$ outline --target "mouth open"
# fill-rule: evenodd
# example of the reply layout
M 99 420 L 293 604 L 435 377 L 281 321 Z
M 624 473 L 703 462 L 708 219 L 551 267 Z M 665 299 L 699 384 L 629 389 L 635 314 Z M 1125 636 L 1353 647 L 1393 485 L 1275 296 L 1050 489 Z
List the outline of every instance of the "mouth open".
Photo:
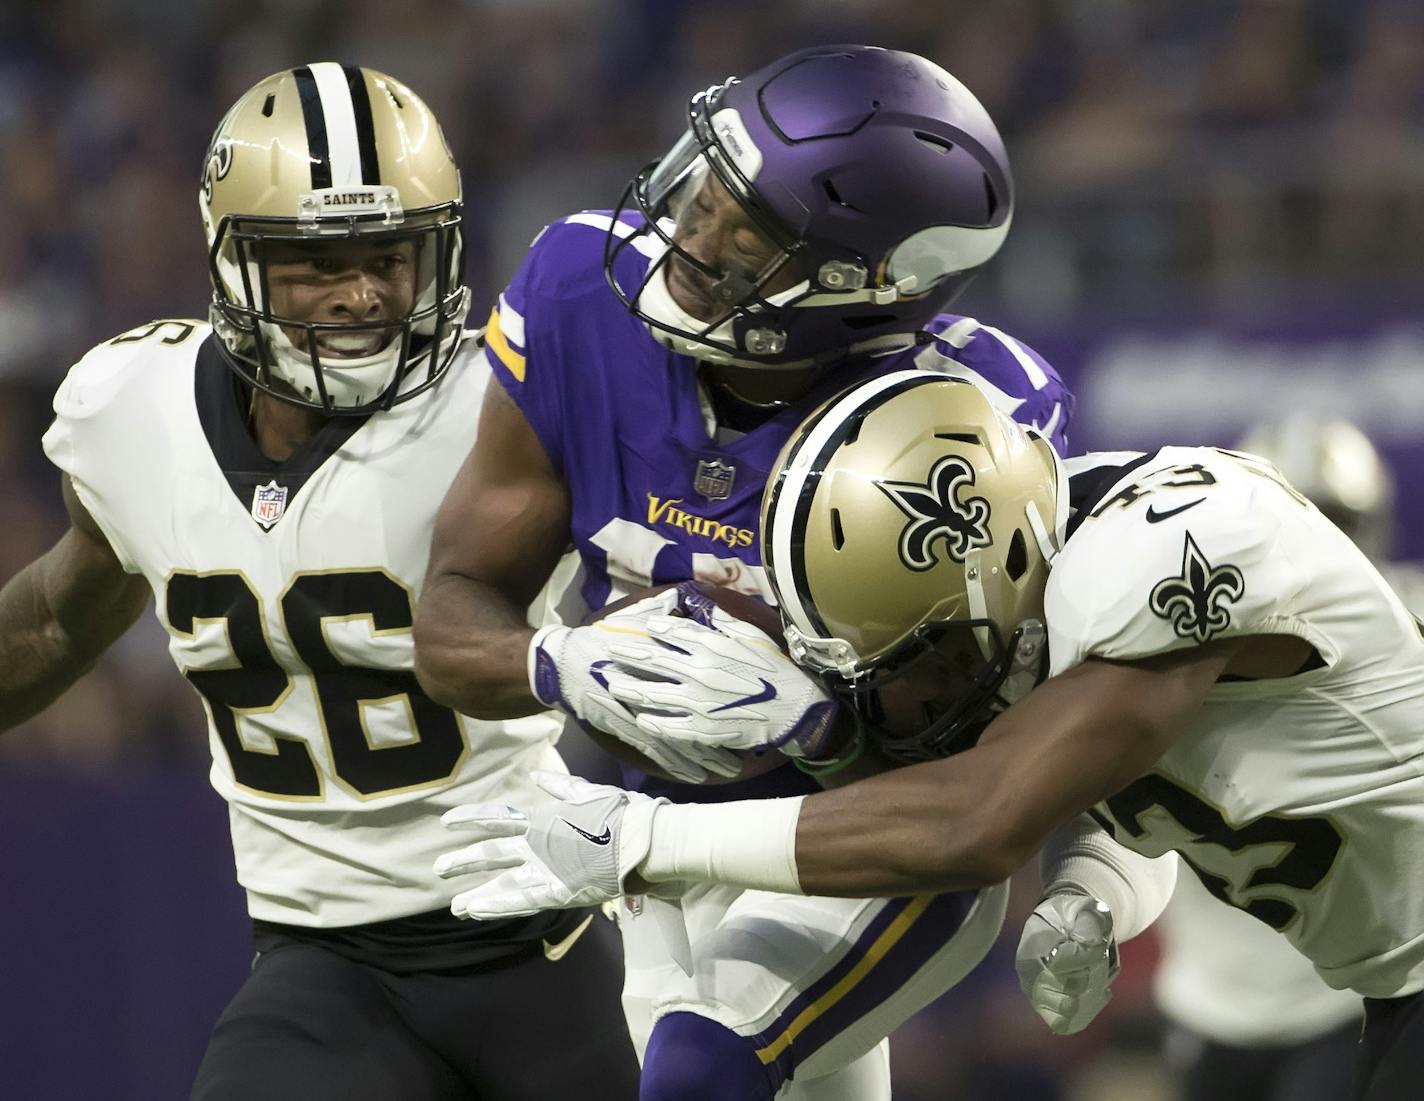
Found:
M 390 338 L 379 330 L 348 334 L 323 333 L 316 336 L 315 342 L 318 352 L 323 356 L 338 359 L 351 359 L 368 357 L 377 354 L 386 346 Z

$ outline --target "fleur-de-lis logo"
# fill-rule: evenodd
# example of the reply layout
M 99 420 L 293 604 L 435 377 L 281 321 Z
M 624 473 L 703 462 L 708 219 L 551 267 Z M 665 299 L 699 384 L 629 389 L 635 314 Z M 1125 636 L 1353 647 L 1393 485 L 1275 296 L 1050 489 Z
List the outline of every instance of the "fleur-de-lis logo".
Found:
M 1240 600 L 1245 590 L 1243 573 L 1233 565 L 1212 566 L 1187 532 L 1185 539 L 1181 576 L 1169 577 L 1157 583 L 1150 594 L 1149 607 L 1153 613 L 1171 623 L 1176 634 L 1183 638 L 1191 637 L 1202 643 L 1229 627 L 1231 620 L 1229 605 Z
M 962 490 L 975 484 L 975 469 L 958 455 L 948 455 L 937 460 L 929 472 L 925 483 L 881 481 L 875 483 L 910 520 L 899 535 L 898 556 L 908 568 L 918 571 L 929 570 L 938 560 L 934 545 L 942 540 L 951 559 L 961 563 L 970 549 L 989 545 L 992 541 L 987 525 L 991 512 L 989 502 L 983 497 L 958 498 Z
M 233 158 L 233 144 L 230 137 L 215 135 L 209 149 L 205 164 L 202 185 L 206 201 L 211 202 L 214 182 L 225 178 L 232 166 Z

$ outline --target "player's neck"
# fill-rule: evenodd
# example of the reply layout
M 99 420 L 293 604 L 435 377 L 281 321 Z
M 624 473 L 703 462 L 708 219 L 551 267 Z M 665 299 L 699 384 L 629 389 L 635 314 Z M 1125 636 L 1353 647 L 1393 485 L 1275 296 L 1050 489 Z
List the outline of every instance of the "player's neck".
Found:
M 261 453 L 272 462 L 283 462 L 290 458 L 320 430 L 328 418 L 316 411 L 290 404 L 260 391 L 254 391 L 248 419 L 248 427 Z

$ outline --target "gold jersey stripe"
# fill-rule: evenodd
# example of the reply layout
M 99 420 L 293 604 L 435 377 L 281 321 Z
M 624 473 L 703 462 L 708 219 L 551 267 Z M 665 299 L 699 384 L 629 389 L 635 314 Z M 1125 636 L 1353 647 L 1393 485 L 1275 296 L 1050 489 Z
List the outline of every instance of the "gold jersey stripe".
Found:
M 758 1058 L 764 1065 L 772 1063 L 809 1026 L 851 992 L 854 988 L 905 934 L 932 901 L 933 894 L 917 895 L 906 907 L 881 933 L 871 945 L 861 960 L 833 987 L 799 1014 L 774 1041 L 757 1051 Z
M 499 321 L 499 313 L 497 305 L 491 312 L 485 332 L 485 341 L 518 382 L 523 382 L 526 374 L 526 357 L 514 351 L 502 332 Z

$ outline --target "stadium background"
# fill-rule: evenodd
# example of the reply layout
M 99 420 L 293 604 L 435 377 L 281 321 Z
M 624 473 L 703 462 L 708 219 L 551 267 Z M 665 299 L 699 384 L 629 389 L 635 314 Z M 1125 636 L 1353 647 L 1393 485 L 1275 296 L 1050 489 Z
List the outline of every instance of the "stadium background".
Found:
M 0 574 L 8 578 L 63 529 L 57 479 L 38 448 L 51 394 L 69 364 L 93 343 L 153 318 L 204 314 L 207 284 L 195 195 L 202 151 L 225 107 L 256 78 L 296 62 L 331 59 L 374 66 L 406 80 L 436 109 L 463 170 L 477 319 L 545 221 L 573 209 L 611 206 L 629 174 L 677 136 L 689 93 L 804 44 L 853 40 L 914 49 L 937 60 L 973 88 L 1001 126 L 1017 172 L 1017 221 L 1004 252 L 956 306 L 1030 341 L 1062 370 L 1080 395 L 1074 448 L 1233 442 L 1252 420 L 1295 407 L 1350 416 L 1376 437 L 1399 476 L 1399 555 L 1424 557 L 1424 325 L 1417 303 L 1424 277 L 1424 8 L 1409 0 L 1003 0 L 990 4 L 951 0 L 403 0 L 21 0 L 0 10 L 0 518 Z M 0 744 L 0 1096 L 145 1100 L 182 1097 L 215 1015 L 241 979 L 250 950 L 221 805 L 205 784 L 206 740 L 196 699 L 169 664 L 157 625 L 147 620 L 56 707 Z M 1032 1016 L 1011 980 L 1012 939 L 966 984 L 901 1032 L 895 1050 L 898 1099 L 1164 1099 L 1149 991 L 1152 937 L 1131 944 L 1116 1002 L 1086 1036 L 1057 1041 Z

